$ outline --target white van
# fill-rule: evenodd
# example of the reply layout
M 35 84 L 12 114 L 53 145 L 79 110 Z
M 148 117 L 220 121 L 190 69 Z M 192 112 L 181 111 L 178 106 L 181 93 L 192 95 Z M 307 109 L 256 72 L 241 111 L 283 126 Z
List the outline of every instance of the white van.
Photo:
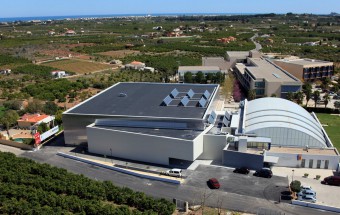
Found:
M 168 170 L 166 171 L 166 175 L 176 177 L 182 177 L 182 170 L 180 169 L 170 169 L 172 170 Z

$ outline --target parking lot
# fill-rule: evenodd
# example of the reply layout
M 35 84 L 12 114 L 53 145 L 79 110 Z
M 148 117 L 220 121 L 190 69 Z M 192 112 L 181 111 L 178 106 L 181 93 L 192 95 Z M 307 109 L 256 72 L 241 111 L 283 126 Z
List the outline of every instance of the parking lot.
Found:
M 293 178 L 293 180 L 297 180 L 301 181 L 301 184 L 304 185 L 311 186 L 313 190 L 317 193 L 316 198 L 318 204 L 322 204 L 330 206 L 340 207 L 340 186 L 334 186 L 324 185 L 320 182 L 326 177 L 333 175 L 333 171 L 331 170 L 318 169 L 298 168 L 275 167 L 273 169 L 273 173 L 277 175 L 287 176 L 290 182 Z M 314 176 L 319 175 L 321 176 L 319 180 L 316 180 Z M 303 177 L 304 173 L 308 173 L 309 175 L 307 178 Z M 294 170 L 294 176 L 292 171 L 292 170 Z
M 200 165 L 197 169 L 190 174 L 188 176 L 184 183 L 184 184 L 199 187 L 208 187 L 207 182 L 209 178 L 217 178 L 221 186 L 219 190 L 222 191 L 259 198 L 275 201 L 279 201 L 281 192 L 288 190 L 288 181 L 287 177 L 274 176 L 270 179 L 266 178 L 262 178 L 253 176 L 252 172 L 248 175 L 233 173 L 233 169 L 226 168 L 222 167 L 212 166 Z

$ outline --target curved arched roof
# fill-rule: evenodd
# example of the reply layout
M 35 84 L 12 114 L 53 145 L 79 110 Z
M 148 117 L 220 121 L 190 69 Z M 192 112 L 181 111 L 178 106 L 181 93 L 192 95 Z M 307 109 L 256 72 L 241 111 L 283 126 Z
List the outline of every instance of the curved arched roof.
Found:
M 245 118 L 245 129 L 246 133 L 255 133 L 253 132 L 260 129 L 271 128 L 283 128 L 292 129 L 306 134 L 318 141 L 320 144 L 320 146 L 327 146 L 321 126 L 312 116 L 312 115 L 300 106 L 293 102 L 284 99 L 278 98 L 269 97 L 253 100 L 248 102 L 246 109 Z

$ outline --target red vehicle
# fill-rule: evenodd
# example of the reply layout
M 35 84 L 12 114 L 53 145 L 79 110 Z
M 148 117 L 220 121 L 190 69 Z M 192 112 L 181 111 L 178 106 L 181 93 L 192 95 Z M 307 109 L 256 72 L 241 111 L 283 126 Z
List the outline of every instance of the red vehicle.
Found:
M 219 189 L 220 187 L 220 185 L 217 179 L 216 178 L 213 178 L 209 179 L 208 183 L 211 188 L 215 189 Z

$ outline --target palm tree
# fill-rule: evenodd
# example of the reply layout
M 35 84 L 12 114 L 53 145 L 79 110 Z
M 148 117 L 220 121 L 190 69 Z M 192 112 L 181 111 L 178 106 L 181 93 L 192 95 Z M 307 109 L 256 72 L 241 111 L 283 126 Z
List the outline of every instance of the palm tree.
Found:
M 325 107 L 326 108 L 331 98 L 330 97 L 328 93 L 323 96 Z
M 320 99 L 320 92 L 318 91 L 314 91 L 313 94 L 313 99 L 315 103 L 315 107 L 316 109 L 317 101 L 321 100 Z
M 248 100 L 254 100 L 256 97 L 256 92 L 253 88 L 253 90 L 249 90 L 248 93 Z
M 298 104 L 301 105 L 303 101 L 304 96 L 302 92 L 300 91 L 295 94 L 295 98 Z
M 311 84 L 307 82 L 307 84 L 306 82 L 303 86 L 303 92 L 306 96 L 306 108 L 307 106 L 309 101 L 312 97 L 312 88 Z
M 286 98 L 287 100 L 292 101 L 294 100 L 294 93 L 290 92 L 288 92 Z

